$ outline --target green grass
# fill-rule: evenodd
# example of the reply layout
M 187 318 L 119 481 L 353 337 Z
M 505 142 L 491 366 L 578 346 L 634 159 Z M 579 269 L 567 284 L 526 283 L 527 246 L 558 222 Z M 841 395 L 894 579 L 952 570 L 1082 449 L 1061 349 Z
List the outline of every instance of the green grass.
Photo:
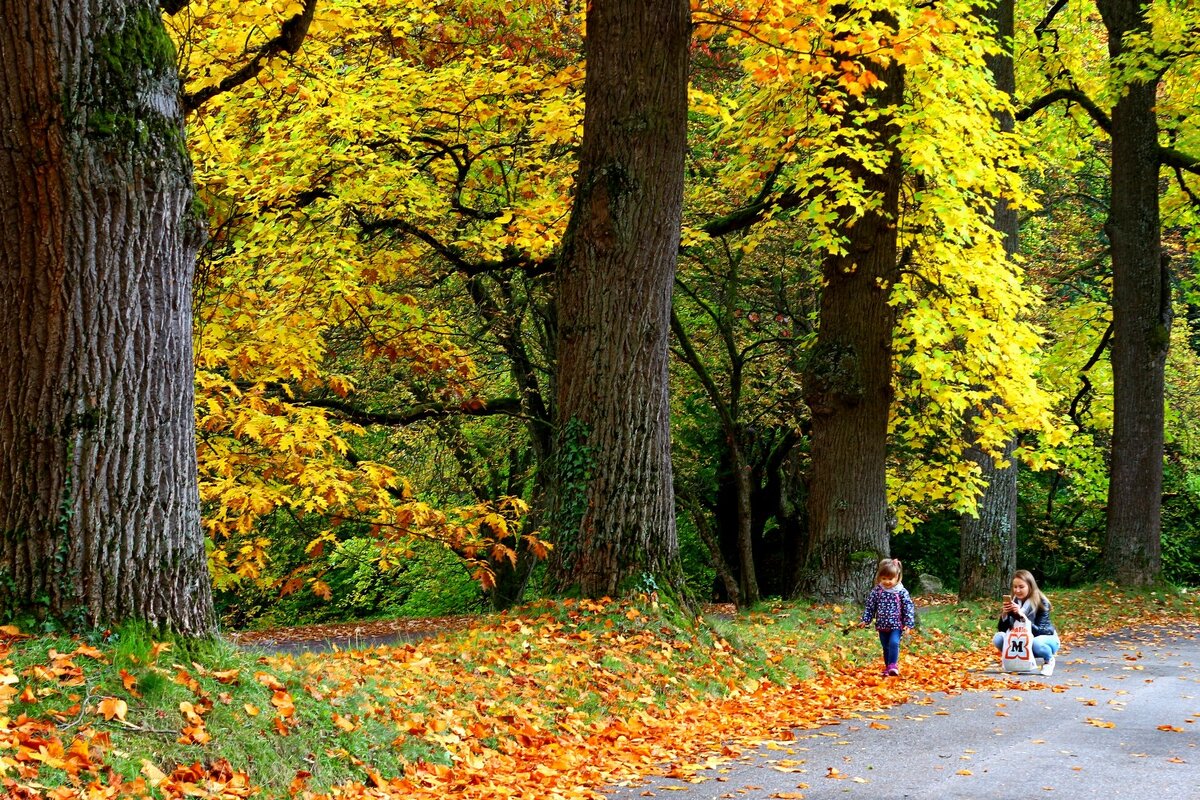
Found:
M 168 774 L 177 765 L 224 760 L 248 772 L 265 797 L 282 796 L 299 769 L 311 773 L 307 789 L 320 792 L 342 783 L 366 780 L 370 771 L 397 777 L 412 763 L 451 764 L 451 755 L 439 738 L 408 727 L 413 719 L 432 719 L 452 708 L 459 719 L 485 721 L 524 713 L 550 735 L 567 735 L 652 705 L 667 709 L 679 698 L 721 698 L 733 687 L 758 678 L 786 686 L 821 673 L 877 662 L 879 645 L 873 631 L 856 629 L 860 606 L 776 601 L 729 618 L 692 619 L 628 605 L 580 614 L 579 607 L 538 602 L 514 614 L 481 618 L 481 629 L 452 633 L 415 651 L 399 649 L 400 667 L 388 666 L 389 655 L 264 658 L 217 641 L 162 649 L 151 630 L 130 624 L 103 638 L 37 637 L 14 642 L 5 664 L 32 702 L 14 698 L 4 716 L 53 720 L 64 743 L 87 726 L 112 737 L 106 764 L 128 780 L 143 774 L 146 762 Z M 1055 621 L 1067 639 L 1161 616 L 1198 618 L 1197 595 L 1166 588 L 1129 592 L 1104 585 L 1052 592 Z M 998 602 L 922 606 L 919 630 L 902 644 L 906 657 L 939 657 L 988 647 L 998 611 Z M 202 716 L 211 741 L 204 745 L 179 743 L 183 703 L 211 703 Z M 283 736 L 277 732 L 272 684 L 282 686 L 295 705 L 294 722 Z M 126 720 L 105 720 L 95 712 L 105 696 L 128 700 Z M 487 732 L 485 746 L 495 751 L 514 746 L 511 733 Z M 38 776 L 44 786 L 67 780 L 66 773 L 46 766 Z M 333 715 L 353 720 L 353 731 L 338 728 Z M 103 661 L 87 654 L 89 640 L 101 650 Z

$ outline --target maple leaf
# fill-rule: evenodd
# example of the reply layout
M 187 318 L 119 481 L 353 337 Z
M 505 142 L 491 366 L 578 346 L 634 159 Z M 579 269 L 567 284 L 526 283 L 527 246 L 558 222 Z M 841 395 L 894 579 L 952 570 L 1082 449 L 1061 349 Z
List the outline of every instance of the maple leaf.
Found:
M 106 697 L 99 702 L 98 707 L 98 712 L 107 720 L 112 720 L 114 717 L 124 722 L 128 708 L 126 701 L 113 697 Z

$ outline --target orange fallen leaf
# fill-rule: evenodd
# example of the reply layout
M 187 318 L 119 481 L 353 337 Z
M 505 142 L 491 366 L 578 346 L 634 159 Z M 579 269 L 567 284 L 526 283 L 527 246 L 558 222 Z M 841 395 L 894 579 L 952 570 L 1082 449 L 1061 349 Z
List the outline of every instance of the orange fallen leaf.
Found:
M 101 662 L 106 662 L 105 656 L 100 650 L 93 646 L 84 644 L 78 647 L 74 654 L 85 656 Z
M 239 669 L 231 669 L 222 671 L 215 671 L 211 673 L 212 677 L 219 682 L 223 684 L 232 685 L 238 683 Z
M 956 772 L 957 775 L 964 776 L 972 776 L 973 772 L 969 770 L 965 769 L 961 769 Z
M 141 698 L 141 694 L 137 691 L 138 681 L 137 677 L 133 675 L 123 668 L 119 673 L 124 687 L 134 698 Z
M 1157 726 L 1157 730 L 1163 731 L 1178 732 L 1184 732 L 1183 728 L 1167 724 Z
M 127 703 L 123 700 L 113 697 L 106 697 L 98 704 L 98 712 L 103 715 L 105 719 L 111 721 L 114 717 L 121 721 L 125 721 L 126 714 L 128 709 Z
M 1110 729 L 1116 727 L 1115 723 L 1090 717 L 1085 720 L 1088 724 L 1101 728 L 1106 728 Z

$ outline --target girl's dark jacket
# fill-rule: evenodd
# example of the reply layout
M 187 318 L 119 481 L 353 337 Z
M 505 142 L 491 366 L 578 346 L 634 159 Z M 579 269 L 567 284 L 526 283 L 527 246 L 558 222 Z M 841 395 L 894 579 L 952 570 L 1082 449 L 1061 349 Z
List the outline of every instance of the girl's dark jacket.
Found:
M 1032 636 L 1042 636 L 1057 635 L 1056 630 L 1050 618 L 1050 603 L 1047 599 L 1044 606 L 1036 609 L 1030 600 L 1024 600 L 1020 605 L 1022 610 L 1029 621 Z M 1014 614 L 1004 614 L 999 618 L 998 631 L 1008 631 L 1019 617 Z

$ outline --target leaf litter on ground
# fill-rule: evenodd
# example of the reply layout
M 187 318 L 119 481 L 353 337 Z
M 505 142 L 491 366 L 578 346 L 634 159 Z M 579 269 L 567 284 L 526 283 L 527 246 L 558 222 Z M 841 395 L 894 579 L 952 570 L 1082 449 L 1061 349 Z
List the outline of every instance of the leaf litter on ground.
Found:
M 132 625 L 103 643 L 29 636 L 11 626 L 0 627 L 0 783 L 12 798 L 196 797 L 407 798 L 596 798 L 599 789 L 661 775 L 690 780 L 764 742 L 793 743 L 797 732 L 850 719 L 877 720 L 881 711 L 930 693 L 1045 688 L 1038 679 L 1014 683 L 990 670 L 993 608 L 938 597 L 921 605 L 921 626 L 905 639 L 902 677 L 881 677 L 877 642 L 868 630 L 841 634 L 857 619 L 858 608 L 800 603 L 769 605 L 734 617 L 690 620 L 638 600 L 541 602 L 416 642 L 359 650 L 263 655 L 226 646 L 175 647 Z M 1197 620 L 1196 596 L 1169 592 L 1122 594 L 1107 586 L 1055 594 L 1055 610 L 1068 650 L 1073 630 L 1100 633 L 1139 624 Z

